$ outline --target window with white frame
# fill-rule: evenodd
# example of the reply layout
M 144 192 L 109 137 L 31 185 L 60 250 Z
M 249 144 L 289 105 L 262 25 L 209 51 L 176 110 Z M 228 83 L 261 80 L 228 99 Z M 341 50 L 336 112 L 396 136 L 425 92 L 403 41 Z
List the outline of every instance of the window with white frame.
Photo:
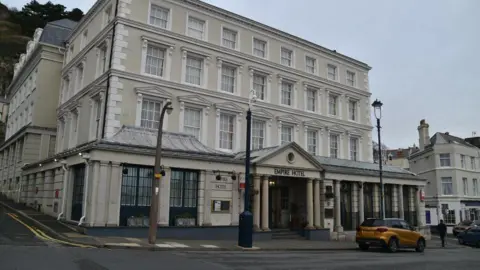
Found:
M 471 164 L 471 168 L 472 170 L 476 170 L 476 166 L 475 157 L 470 157 Z
M 333 65 L 329 64 L 328 63 L 327 70 L 327 78 L 331 80 L 337 80 L 337 67 Z
M 330 94 L 329 97 L 329 114 L 332 115 L 336 116 L 338 112 L 338 96 L 333 94 Z
M 84 66 L 85 65 L 81 64 L 77 66 L 76 84 L 75 88 L 77 92 L 81 90 L 83 87 L 84 68 Z
M 256 38 L 254 38 L 253 41 L 253 55 L 258 56 L 256 57 L 266 58 L 267 42 Z
M 150 18 L 149 22 L 150 24 L 163 29 L 167 29 L 168 25 L 169 16 L 170 10 L 159 6 L 152 3 L 150 11 Z
M 85 30 L 82 35 L 81 44 L 81 49 L 82 49 L 87 45 L 88 41 L 88 30 Z
M 227 28 L 223 28 L 222 31 L 222 45 L 225 47 L 232 49 L 236 49 L 237 47 L 237 35 L 238 35 L 237 31 L 232 30 Z
M 70 146 L 72 147 L 76 145 L 77 141 L 77 130 L 79 118 L 77 111 L 72 111 L 71 129 L 69 129 L 73 132 L 70 135 Z
M 466 178 L 462 178 L 463 186 L 463 191 L 464 195 L 468 195 L 468 179 Z
M 192 55 L 187 55 L 186 64 L 186 73 L 185 82 L 197 85 L 201 85 L 202 81 L 203 69 L 203 59 L 198 57 L 190 56 Z
M 219 141 L 219 147 L 222 149 L 233 150 L 234 146 L 234 131 L 235 133 L 234 127 L 235 119 L 236 117 L 234 115 L 225 113 L 221 113 L 220 116 L 220 120 Z
M 358 120 L 357 119 L 357 101 L 353 100 L 349 100 L 349 120 L 354 121 Z
M 255 73 L 253 75 L 253 88 L 255 91 L 256 95 L 259 100 L 265 100 L 266 88 L 266 76 L 261 74 Z
M 199 39 L 203 40 L 205 36 L 205 21 L 194 17 L 189 16 L 188 19 L 188 36 Z
M 466 164 L 465 155 L 460 155 L 461 167 L 462 168 L 466 168 Z
M 317 90 L 316 90 L 312 88 L 307 88 L 306 90 L 307 102 L 306 106 L 308 111 L 316 112 L 317 110 L 316 106 L 317 102 Z
M 453 186 L 452 177 L 443 177 L 441 178 L 442 188 L 442 194 L 445 195 L 452 195 L 453 193 Z
M 109 6 L 104 10 L 103 25 L 104 26 L 108 25 L 109 24 L 111 20 L 112 7 L 111 5 Z
M 147 45 L 145 64 L 145 73 L 156 76 L 163 77 L 166 51 L 164 48 L 160 47 L 150 44 Z
M 450 154 L 448 153 L 444 153 L 439 155 L 440 159 L 440 166 L 443 167 L 447 167 L 451 166 Z
M 473 196 L 478 196 L 479 194 L 478 187 L 478 183 L 477 179 L 472 179 L 473 187 Z
M 266 131 L 266 125 L 265 121 L 254 119 L 252 122 L 252 150 L 260 149 L 264 148 L 265 144 L 265 139 L 266 135 L 265 129 Z
M 355 85 L 355 73 L 350 71 L 347 71 L 346 74 L 346 81 L 347 85 L 354 87 Z
M 307 130 L 307 151 L 312 155 L 317 155 L 318 145 L 318 132 L 315 130 Z
M 358 161 L 359 151 L 359 139 L 356 137 L 350 137 L 350 160 Z
M 288 143 L 293 141 L 293 126 L 286 125 L 282 125 L 281 130 L 281 144 L 283 144 Z
M 183 131 L 188 134 L 192 135 L 199 140 L 200 140 L 201 133 L 202 117 L 202 111 L 201 109 L 193 108 L 185 108 L 184 111 L 184 124 Z
M 333 133 L 329 135 L 330 143 L 330 157 L 333 158 L 338 158 L 339 156 L 339 135 L 337 134 L 333 134 Z
M 98 48 L 99 52 L 98 69 L 98 76 L 102 75 L 106 71 L 107 67 L 107 47 L 108 46 L 104 45 Z
M 236 68 L 232 66 L 226 64 L 222 64 L 221 73 L 222 71 L 221 78 L 221 90 L 229 93 L 233 93 L 235 92 L 236 72 Z
M 288 82 L 282 81 L 281 86 L 281 104 L 290 106 L 292 105 L 293 89 L 293 84 Z
M 98 138 L 99 134 L 102 112 L 101 114 L 102 103 L 100 98 L 96 98 L 95 100 L 94 98 L 94 122 L 95 120 L 94 126 L 95 124 L 94 134 L 91 135 L 95 138 Z
M 306 70 L 309 74 L 310 73 L 314 74 L 316 70 L 316 59 L 312 57 L 306 56 L 305 60 L 306 62 Z
M 281 48 L 281 64 L 284 65 L 288 66 L 292 66 L 293 56 L 293 51 L 289 49 L 285 48 Z
M 162 102 L 157 100 L 152 100 L 144 98 L 143 97 L 142 104 L 140 123 L 140 126 L 145 128 L 149 128 L 158 129 L 162 104 Z

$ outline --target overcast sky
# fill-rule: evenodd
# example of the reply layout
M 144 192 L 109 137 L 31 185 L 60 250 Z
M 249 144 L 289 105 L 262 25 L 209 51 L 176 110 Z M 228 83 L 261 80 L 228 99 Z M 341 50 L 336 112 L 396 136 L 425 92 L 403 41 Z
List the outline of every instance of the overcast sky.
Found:
M 291 0 L 205 0 L 209 3 L 250 18 L 298 36 L 369 64 L 372 68 L 369 75 L 373 102 L 376 97 L 384 103 L 382 122 L 382 141 L 390 148 L 404 147 L 418 143 L 417 127 L 421 119 L 425 118 L 430 125 L 430 136 L 438 131 L 443 132 L 449 131 L 453 135 L 461 137 L 470 137 L 475 130 L 480 136 L 480 87 L 478 81 L 480 77 L 480 1 L 476 0 L 341 0 L 296 0 L 294 7 Z M 91 0 L 55 0 L 54 3 L 61 3 L 69 9 L 77 7 L 86 12 L 95 1 Z M 6 5 L 19 7 L 29 1 L 25 0 L 2 0 Z M 372 134 L 376 141 L 376 131 Z

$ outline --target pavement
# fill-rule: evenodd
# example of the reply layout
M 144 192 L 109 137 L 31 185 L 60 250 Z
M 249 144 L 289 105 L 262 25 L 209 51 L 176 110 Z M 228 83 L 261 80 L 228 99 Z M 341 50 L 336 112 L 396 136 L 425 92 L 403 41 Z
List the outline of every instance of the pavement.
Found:
M 70 225 L 62 223 L 55 218 L 38 212 L 30 208 L 20 204 L 15 203 L 10 200 L 0 199 L 0 208 L 4 208 L 8 213 L 7 223 L 15 222 L 24 224 L 23 229 L 17 229 L 24 232 L 29 228 L 33 228 L 33 234 L 40 234 L 40 238 L 49 242 L 63 245 L 90 248 L 128 249 L 143 250 L 171 250 L 194 251 L 206 251 L 210 250 L 221 251 L 237 251 L 242 250 L 261 251 L 325 251 L 356 250 L 357 246 L 355 242 L 351 241 L 311 241 L 291 239 L 281 240 L 259 241 L 255 242 L 253 248 L 249 249 L 245 249 L 238 246 L 236 241 L 204 240 L 158 239 L 154 245 L 148 243 L 146 238 L 110 237 L 94 237 L 83 234 L 81 230 Z M 433 240 L 426 242 L 429 249 L 441 248 L 440 239 L 433 236 Z M 449 239 L 447 243 L 446 249 L 466 248 L 457 244 L 456 239 Z M 11 225 L 8 225 L 6 231 L 10 230 Z M 0 216 L 0 222 L 6 215 Z

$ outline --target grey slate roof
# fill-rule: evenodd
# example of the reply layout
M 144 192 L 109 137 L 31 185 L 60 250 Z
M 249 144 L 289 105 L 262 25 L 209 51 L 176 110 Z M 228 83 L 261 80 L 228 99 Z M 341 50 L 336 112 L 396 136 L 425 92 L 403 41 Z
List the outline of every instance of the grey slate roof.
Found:
M 233 155 L 210 148 L 203 144 L 197 139 L 194 136 L 182 133 L 177 133 L 164 131 L 162 141 L 162 149 L 169 151 L 183 152 L 199 154 L 216 155 L 227 156 L 233 158 Z M 150 148 L 156 148 L 157 144 L 157 129 L 153 129 L 127 126 L 123 126 L 117 133 L 110 138 L 104 139 L 100 142 L 106 143 L 117 144 L 125 146 L 130 146 Z
M 63 19 L 61 20 L 53 21 L 46 24 L 44 28 L 41 36 L 39 41 L 43 43 L 51 44 L 57 46 L 64 46 L 64 43 L 77 23 L 77 22 L 67 19 Z

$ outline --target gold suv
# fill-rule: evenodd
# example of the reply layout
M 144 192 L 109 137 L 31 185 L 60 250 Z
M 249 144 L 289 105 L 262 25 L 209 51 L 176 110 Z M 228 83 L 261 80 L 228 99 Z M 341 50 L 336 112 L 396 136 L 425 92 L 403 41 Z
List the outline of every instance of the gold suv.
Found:
M 400 248 L 414 248 L 418 252 L 423 252 L 426 246 L 426 242 L 423 236 L 405 221 L 401 219 L 391 218 L 386 219 L 367 219 L 357 228 L 356 241 L 361 250 L 367 250 L 371 247 L 382 247 L 387 249 L 391 252 L 395 252 Z

